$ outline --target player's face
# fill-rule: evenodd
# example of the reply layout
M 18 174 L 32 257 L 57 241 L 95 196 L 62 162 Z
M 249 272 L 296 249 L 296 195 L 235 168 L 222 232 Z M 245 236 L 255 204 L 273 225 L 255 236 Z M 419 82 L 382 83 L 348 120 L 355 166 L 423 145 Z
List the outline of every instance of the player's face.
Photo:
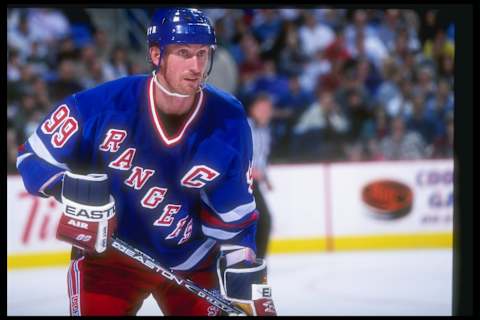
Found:
M 178 45 L 176 44 L 167 46 L 165 57 L 161 62 L 161 67 L 162 73 L 168 85 L 176 92 L 183 94 L 195 94 L 204 78 L 209 61 L 209 45 L 193 44 Z
M 266 100 L 258 100 L 252 107 L 252 117 L 262 126 L 267 126 L 269 123 L 271 119 L 272 113 L 272 105 L 270 101 Z

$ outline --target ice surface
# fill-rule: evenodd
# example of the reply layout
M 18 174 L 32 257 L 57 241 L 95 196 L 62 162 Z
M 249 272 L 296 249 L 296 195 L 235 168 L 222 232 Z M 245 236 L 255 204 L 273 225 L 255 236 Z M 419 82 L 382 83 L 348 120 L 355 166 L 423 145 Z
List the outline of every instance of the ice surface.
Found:
M 366 251 L 301 254 L 276 254 L 268 257 L 269 281 L 272 287 L 274 301 L 279 315 L 437 315 L 450 316 L 452 302 L 452 251 L 446 249 L 429 250 Z M 67 282 L 67 266 L 53 268 L 12 270 L 7 273 L 7 315 L 68 315 Z M 162 315 L 153 298 L 149 295 L 137 315 Z

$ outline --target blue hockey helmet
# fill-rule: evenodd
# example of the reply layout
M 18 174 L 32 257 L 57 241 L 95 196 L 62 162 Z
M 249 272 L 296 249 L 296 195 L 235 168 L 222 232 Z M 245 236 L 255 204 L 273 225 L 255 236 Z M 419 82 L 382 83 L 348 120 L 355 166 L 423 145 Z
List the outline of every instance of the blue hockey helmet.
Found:
M 162 55 L 167 45 L 172 44 L 200 44 L 209 45 L 212 49 L 212 59 L 216 44 L 216 39 L 214 29 L 209 20 L 201 10 L 188 8 L 163 8 L 155 11 L 151 21 L 150 25 L 147 29 L 147 38 L 148 46 L 157 45 L 160 49 Z

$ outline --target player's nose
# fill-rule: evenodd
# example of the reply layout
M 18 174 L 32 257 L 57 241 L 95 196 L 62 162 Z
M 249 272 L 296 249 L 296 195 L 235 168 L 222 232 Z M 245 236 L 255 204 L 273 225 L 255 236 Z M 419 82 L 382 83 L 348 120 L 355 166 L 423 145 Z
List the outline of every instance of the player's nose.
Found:
M 190 72 L 195 75 L 197 76 L 200 75 L 203 67 L 203 63 L 201 59 L 199 59 L 196 55 L 191 58 L 191 62 L 189 66 Z

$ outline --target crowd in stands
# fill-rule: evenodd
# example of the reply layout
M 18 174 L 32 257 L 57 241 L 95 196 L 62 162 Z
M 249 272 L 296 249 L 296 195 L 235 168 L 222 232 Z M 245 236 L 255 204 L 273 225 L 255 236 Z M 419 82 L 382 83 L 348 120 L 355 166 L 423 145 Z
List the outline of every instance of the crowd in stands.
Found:
M 274 107 L 270 128 L 272 136 L 271 161 L 276 162 L 393 160 L 453 157 L 454 26 L 441 10 L 399 10 L 315 8 L 284 9 L 280 8 L 250 9 L 205 9 L 215 27 L 219 50 L 215 62 L 227 65 L 232 71 L 222 76 L 234 76 L 228 88 L 247 108 L 258 95 L 269 94 Z M 76 8 L 8 8 L 7 13 L 7 157 L 8 172 L 15 172 L 17 147 L 27 139 L 50 109 L 68 95 L 120 77 L 151 71 L 147 62 L 136 60 L 128 43 L 115 43 L 105 30 L 98 26 L 87 10 Z M 210 81 L 222 83 L 221 74 L 212 72 Z M 149 16 L 153 9 L 144 9 Z

